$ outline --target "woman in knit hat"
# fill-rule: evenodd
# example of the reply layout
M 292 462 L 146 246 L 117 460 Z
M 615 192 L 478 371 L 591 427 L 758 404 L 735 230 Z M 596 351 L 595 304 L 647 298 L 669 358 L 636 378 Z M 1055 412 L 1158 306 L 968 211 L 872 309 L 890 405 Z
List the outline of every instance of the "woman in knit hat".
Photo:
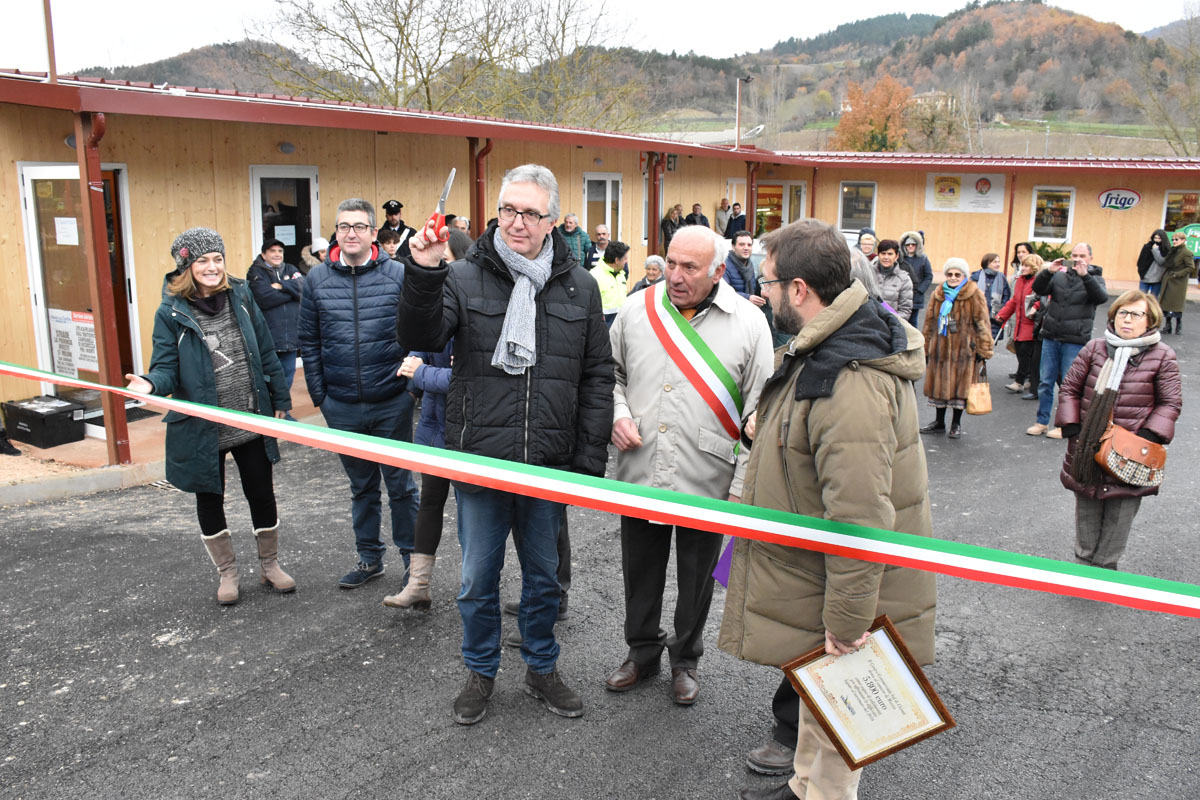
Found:
M 954 410 L 948 436 L 955 439 L 961 437 L 961 417 L 966 404 L 968 389 L 974 378 L 977 363 L 991 358 L 993 351 L 990 318 L 985 298 L 977 284 L 967 279 L 969 268 L 964 258 L 949 258 L 942 269 L 946 281 L 931 292 L 923 327 L 927 359 L 924 392 L 936 411 L 935 420 L 921 429 L 922 434 L 946 431 L 945 414 L 947 408 Z
M 245 412 L 283 417 L 292 405 L 270 331 L 245 281 L 227 276 L 224 244 L 219 234 L 207 228 L 192 228 L 179 235 L 170 249 L 179 273 L 167 286 L 168 294 L 155 314 L 151 365 L 145 376 L 127 375 L 128 389 Z M 278 519 L 270 465 L 280 460 L 275 440 L 256 433 L 172 411 L 166 415 L 166 477 L 176 488 L 196 494 L 197 511 L 203 542 L 219 573 L 218 603 L 236 604 L 239 594 L 238 570 L 224 510 L 225 455 L 232 452 L 251 511 L 260 565 L 260 581 L 280 592 L 294 591 L 296 582 L 277 565 Z

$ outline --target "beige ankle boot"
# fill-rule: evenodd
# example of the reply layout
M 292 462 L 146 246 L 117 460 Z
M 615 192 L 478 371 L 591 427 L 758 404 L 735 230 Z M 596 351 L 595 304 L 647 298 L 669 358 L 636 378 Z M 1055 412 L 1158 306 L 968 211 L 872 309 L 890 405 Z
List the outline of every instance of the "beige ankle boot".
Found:
M 254 530 L 260 561 L 260 582 L 282 593 L 293 592 L 296 587 L 295 581 L 279 567 L 277 559 L 279 522 L 272 527 Z
M 230 531 L 227 529 L 211 536 L 201 536 L 210 557 L 217 569 L 220 577 L 220 582 L 217 595 L 218 602 L 223 605 L 231 605 L 237 603 L 239 598 L 239 578 Z
M 382 602 L 386 606 L 400 608 L 412 608 L 418 610 L 428 610 L 431 606 L 430 582 L 436 556 L 413 553 L 410 560 L 410 576 L 408 584 L 399 594 L 387 596 Z

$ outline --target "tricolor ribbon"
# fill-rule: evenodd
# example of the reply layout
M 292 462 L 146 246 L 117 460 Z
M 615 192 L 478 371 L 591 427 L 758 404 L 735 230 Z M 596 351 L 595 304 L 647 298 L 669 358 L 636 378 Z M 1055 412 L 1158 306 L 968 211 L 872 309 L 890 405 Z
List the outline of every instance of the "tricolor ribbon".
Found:
M 80 388 L 105 391 L 189 415 L 313 447 L 467 483 L 628 516 L 876 562 L 913 568 L 987 583 L 1084 598 L 1135 608 L 1200 618 L 1200 586 L 955 542 L 859 526 L 656 488 L 417 445 L 173 399 L 141 394 L 130 390 L 69 378 L 0 361 L 0 374 Z

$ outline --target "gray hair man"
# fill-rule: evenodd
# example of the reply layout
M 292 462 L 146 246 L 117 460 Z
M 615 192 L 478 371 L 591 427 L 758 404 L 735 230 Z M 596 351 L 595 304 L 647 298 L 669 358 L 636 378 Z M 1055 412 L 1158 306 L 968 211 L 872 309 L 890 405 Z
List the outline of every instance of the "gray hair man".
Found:
M 762 311 L 738 295 L 723 277 L 728 242 L 707 227 L 687 226 L 676 231 L 667 254 L 665 280 L 627 298 L 609 332 L 617 368 L 612 442 L 618 449 L 617 476 L 618 480 L 722 499 L 740 496 L 747 454 L 738 451 L 742 425 L 752 415 L 761 386 L 772 370 L 771 334 Z M 712 573 L 719 558 L 722 535 L 682 526 L 660 525 L 624 515 L 621 520 L 621 546 L 625 593 L 625 636 L 628 654 L 606 682 L 608 690 L 623 693 L 658 672 L 664 648 L 669 655 L 674 703 L 690 706 L 700 693 L 696 670 L 703 648 L 703 632 L 713 593 Z M 675 540 L 678 585 L 673 632 L 669 637 L 659 626 L 672 536 Z
M 604 474 L 612 415 L 613 366 L 598 286 L 573 255 L 555 225 L 559 212 L 558 184 L 552 172 L 539 165 L 523 165 L 507 172 L 500 188 L 497 221 L 486 230 L 464 258 L 448 265 L 442 258 L 446 249 L 431 221 L 415 235 L 399 314 L 398 339 L 411 348 L 437 352 L 454 338 L 454 358 L 446 405 L 446 447 L 479 455 L 599 476 Z M 561 717 L 582 716 L 582 699 L 564 683 L 557 670 L 559 648 L 553 630 L 560 606 L 557 540 L 564 508 L 561 503 L 461 483 L 456 490 L 462 560 L 462 590 L 458 602 L 463 622 L 463 656 L 469 675 L 453 706 L 453 718 L 460 724 L 473 724 L 485 716 L 501 660 L 499 579 L 506 539 L 512 531 L 522 569 L 522 593 L 518 616 L 526 690 Z

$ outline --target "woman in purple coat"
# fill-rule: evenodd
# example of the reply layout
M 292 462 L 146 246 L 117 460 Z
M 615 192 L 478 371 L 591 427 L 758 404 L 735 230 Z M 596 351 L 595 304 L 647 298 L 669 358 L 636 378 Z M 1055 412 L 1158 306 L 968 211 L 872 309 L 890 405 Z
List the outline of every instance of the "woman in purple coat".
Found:
M 1135 289 L 1122 294 L 1109 308 L 1106 335 L 1085 345 L 1070 368 L 1062 387 L 1056 421 L 1069 441 L 1061 475 L 1062 484 L 1076 494 L 1076 532 L 1075 555 L 1081 562 L 1116 570 L 1142 497 L 1158 493 L 1158 487 L 1126 484 L 1101 469 L 1093 459 L 1109 421 L 1160 445 L 1170 443 L 1181 408 L 1182 383 L 1174 350 L 1161 342 L 1158 328 L 1164 316 L 1155 297 Z

